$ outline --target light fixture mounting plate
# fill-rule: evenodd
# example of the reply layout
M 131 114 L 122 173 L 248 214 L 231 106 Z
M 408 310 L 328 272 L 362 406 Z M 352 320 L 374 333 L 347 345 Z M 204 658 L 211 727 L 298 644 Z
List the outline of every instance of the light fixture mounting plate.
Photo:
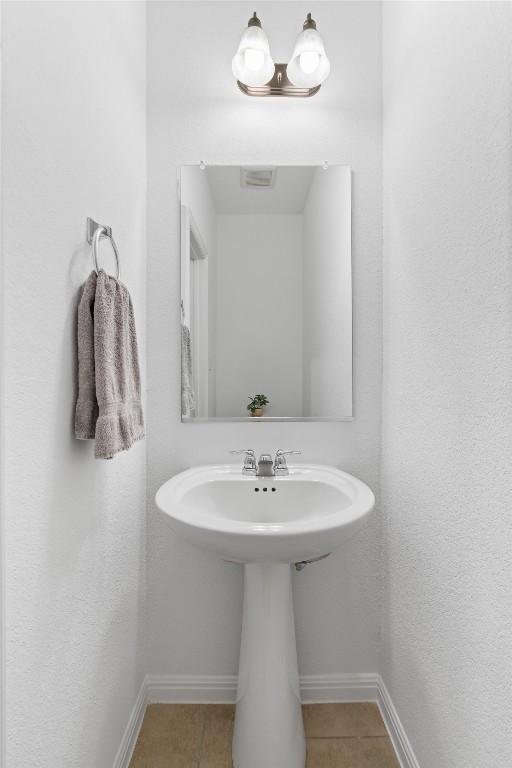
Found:
M 238 88 L 245 94 L 249 96 L 262 97 L 276 96 L 283 97 L 307 98 L 316 94 L 320 90 L 321 85 L 310 88 L 297 87 L 291 83 L 287 76 L 286 69 L 287 65 L 283 63 L 275 64 L 275 70 L 273 78 L 266 84 L 262 86 L 249 86 L 237 80 Z

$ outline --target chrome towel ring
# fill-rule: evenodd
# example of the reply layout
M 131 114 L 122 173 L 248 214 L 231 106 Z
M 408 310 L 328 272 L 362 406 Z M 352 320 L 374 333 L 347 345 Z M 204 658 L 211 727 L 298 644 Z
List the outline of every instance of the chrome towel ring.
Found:
M 117 277 L 118 281 L 120 278 L 120 262 L 119 253 L 113 236 L 111 227 L 105 225 L 101 225 L 89 217 L 87 220 L 87 242 L 92 245 L 93 258 L 95 271 L 98 275 L 100 268 L 98 262 L 98 253 L 99 243 L 102 238 L 106 238 L 109 239 L 116 259 Z

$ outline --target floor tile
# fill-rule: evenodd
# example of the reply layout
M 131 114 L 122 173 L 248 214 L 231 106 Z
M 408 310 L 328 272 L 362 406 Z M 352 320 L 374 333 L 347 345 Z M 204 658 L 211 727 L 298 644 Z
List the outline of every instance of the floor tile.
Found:
M 155 704 L 148 707 L 129 768 L 232 768 L 231 753 L 234 718 L 234 707 L 230 705 L 167 705 Z M 371 703 L 353 703 L 349 704 L 325 704 L 305 705 L 303 709 L 307 737 L 307 768 L 400 768 L 376 705 Z
M 205 707 L 206 713 L 200 757 L 199 768 L 232 768 L 232 744 L 234 721 L 234 705 L 209 705 Z
M 342 737 L 358 737 L 385 736 L 387 733 L 377 704 L 369 702 L 356 702 L 358 703 L 324 704 L 303 705 L 303 711 L 306 736 L 311 738 Z
M 321 738 L 308 739 L 307 750 L 307 768 L 400 768 L 392 746 L 388 737 L 372 737 L 368 738 L 343 738 L 339 739 Z
M 153 704 L 148 706 L 129 768 L 191 768 L 198 764 L 205 713 L 205 708 L 200 705 L 173 705 Z

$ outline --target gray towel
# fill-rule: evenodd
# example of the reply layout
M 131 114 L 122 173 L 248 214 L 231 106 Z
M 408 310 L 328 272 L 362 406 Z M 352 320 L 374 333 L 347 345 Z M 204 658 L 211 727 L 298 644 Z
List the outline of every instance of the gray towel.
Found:
M 84 285 L 78 311 L 78 378 L 79 388 L 75 419 L 75 436 L 80 439 L 95 439 L 95 458 L 111 458 L 118 452 L 129 449 L 134 442 L 144 437 L 144 428 L 140 387 L 140 377 L 136 333 L 132 303 L 128 291 L 124 285 L 101 270 L 98 275 L 93 271 Z
M 192 417 L 196 415 L 196 401 L 193 386 L 192 360 L 190 330 L 183 322 L 181 328 L 182 375 L 182 415 L 188 417 Z
M 97 277 L 96 272 L 92 271 L 83 287 L 78 309 L 78 396 L 75 414 L 75 436 L 80 439 L 94 439 L 96 423 L 98 416 L 98 405 L 96 397 L 94 352 L 94 311 Z

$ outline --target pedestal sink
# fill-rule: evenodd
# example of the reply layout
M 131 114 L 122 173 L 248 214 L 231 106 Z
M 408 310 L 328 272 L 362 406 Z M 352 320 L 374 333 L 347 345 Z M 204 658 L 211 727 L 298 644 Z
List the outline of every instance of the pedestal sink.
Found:
M 358 479 L 336 468 L 314 465 L 298 465 L 289 468 L 289 476 L 261 477 L 243 475 L 239 465 L 218 465 L 193 468 L 177 475 L 161 486 L 156 495 L 156 503 L 165 514 L 174 531 L 195 545 L 214 552 L 222 558 L 245 564 L 243 623 L 233 745 L 233 768 L 305 768 L 305 743 L 301 707 L 291 588 L 291 564 L 313 560 L 331 552 L 358 531 L 374 504 L 373 492 Z

